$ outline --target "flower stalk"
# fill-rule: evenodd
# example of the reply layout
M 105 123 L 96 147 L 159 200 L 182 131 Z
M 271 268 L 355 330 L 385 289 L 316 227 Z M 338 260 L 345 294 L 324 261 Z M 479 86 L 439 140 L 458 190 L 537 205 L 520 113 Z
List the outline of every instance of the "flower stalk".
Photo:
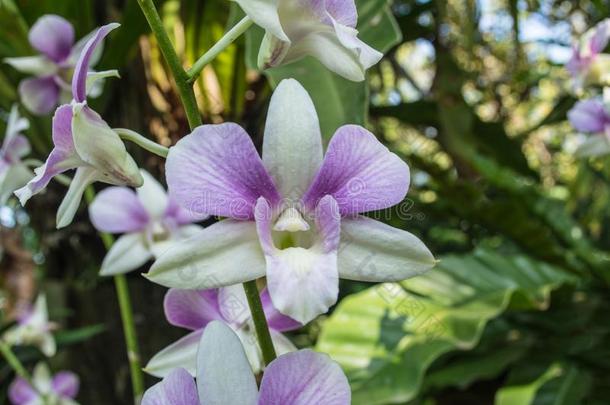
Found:
M 229 46 L 247 30 L 253 23 L 252 19 L 250 17 L 246 16 L 227 32 L 224 35 L 224 36 L 196 61 L 192 67 L 188 70 L 187 74 L 189 78 L 188 81 L 191 83 L 196 80 L 206 65 L 210 63 L 224 50 Z
M 165 58 L 172 73 L 178 89 L 180 97 L 186 112 L 190 128 L 193 129 L 201 125 L 202 123 L 193 89 L 191 83 L 194 79 L 209 62 L 238 37 L 253 23 L 248 17 L 243 19 L 224 36 L 219 43 L 215 45 L 199 59 L 188 73 L 184 70 L 176 52 L 164 28 L 160 17 L 154 5 L 152 0 L 137 0 L 156 38 L 160 49 Z M 276 355 L 255 280 L 243 284 L 255 326 L 257 337 L 263 356 L 266 365 L 276 358 Z
M 265 365 L 267 365 L 273 361 L 277 356 L 274 348 L 269 329 L 260 298 L 259 292 L 255 280 L 243 283 L 243 285 L 250 309 L 256 332 L 257 339 L 262 353 Z
M 114 128 L 113 130 L 119 135 L 121 139 L 127 140 L 132 142 L 136 144 L 146 150 L 154 154 L 163 158 L 166 158 L 169 151 L 168 148 L 153 141 L 132 130 L 127 129 L 123 128 Z
M 183 104 L 189 125 L 192 129 L 202 124 L 201 118 L 197 104 L 194 91 L 189 81 L 189 77 L 184 69 L 168 35 L 163 26 L 162 21 L 158 13 L 152 0 L 138 0 L 140 7 L 148 22 L 150 27 L 156 38 L 160 49 L 171 71 L 175 81 L 179 95 Z
M 144 379 L 142 369 L 140 362 L 140 354 L 132 308 L 127 281 L 125 275 L 116 275 L 114 278 L 115 286 L 121 317 L 124 334 L 124 338 L 127 349 L 127 353 L 130 370 L 131 379 L 134 398 L 134 404 L 139 404 L 144 391 Z M 114 238 L 109 233 L 99 233 L 106 250 L 109 250 L 114 242 Z M 90 186 L 86 191 L 85 196 L 87 203 L 91 204 L 95 196 L 94 190 Z

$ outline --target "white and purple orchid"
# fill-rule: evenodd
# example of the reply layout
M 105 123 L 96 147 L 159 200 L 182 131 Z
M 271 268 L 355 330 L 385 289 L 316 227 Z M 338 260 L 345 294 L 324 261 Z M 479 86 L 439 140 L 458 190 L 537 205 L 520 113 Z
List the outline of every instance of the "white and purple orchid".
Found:
M 578 102 L 568 113 L 568 118 L 572 126 L 577 130 L 582 133 L 593 135 L 583 142 L 576 151 L 576 155 L 580 157 L 594 156 L 598 156 L 610 153 L 610 108 L 601 97 L 597 97 Z
M 42 353 L 48 357 L 55 355 L 56 351 L 56 343 L 52 333 L 55 324 L 49 321 L 46 298 L 44 294 L 39 294 L 34 304 L 18 316 L 16 324 L 5 331 L 1 338 L 6 343 L 10 346 L 22 346 L 24 345 L 37 347 Z
M 9 399 L 13 405 L 43 405 L 47 404 L 60 405 L 78 405 L 74 399 L 78 393 L 79 389 L 79 379 L 77 375 L 69 371 L 61 371 L 52 376 L 47 366 L 43 363 L 38 363 L 35 368 L 32 377 L 32 385 L 25 379 L 18 377 L 10 384 L 8 395 Z
M 128 153 L 121 139 L 95 111 L 88 107 L 86 99 L 86 88 L 91 81 L 103 76 L 115 75 L 113 72 L 105 72 L 91 76 L 88 75 L 88 66 L 98 46 L 109 33 L 120 25 L 113 23 L 99 28 L 83 47 L 74 72 L 72 83 L 73 103 L 62 105 L 57 109 L 53 118 L 52 134 L 54 146 L 45 164 L 35 170 L 36 176 L 25 186 L 15 192 L 23 206 L 31 196 L 42 191 L 54 176 L 71 169 L 76 169 L 75 175 L 57 213 L 57 228 L 64 227 L 71 223 L 87 186 L 92 183 L 98 181 L 119 186 L 140 187 L 144 181 L 135 162 Z
M 610 19 L 605 19 L 585 33 L 578 43 L 574 46 L 572 56 L 566 66 L 575 81 L 576 88 L 580 91 L 585 84 L 591 82 L 606 85 L 610 84 L 610 55 L 602 53 L 608 44 L 610 37 Z
M 170 192 L 180 204 L 194 211 L 228 218 L 207 228 L 197 236 L 169 249 L 155 262 L 147 276 L 152 281 L 170 287 L 186 289 L 203 289 L 223 287 L 264 277 L 274 306 L 282 313 L 303 324 L 325 312 L 337 301 L 339 277 L 353 280 L 379 282 L 402 280 L 425 272 L 434 266 L 435 259 L 423 243 L 412 234 L 360 215 L 364 212 L 383 209 L 400 203 L 406 195 L 410 181 L 409 168 L 399 157 L 392 153 L 364 128 L 357 126 L 340 127 L 330 142 L 324 160 L 319 122 L 311 98 L 296 80 L 284 80 L 278 86 L 271 100 L 265 131 L 262 161 L 247 133 L 236 124 L 207 125 L 199 127 L 171 148 L 167 159 L 166 174 Z
M 30 74 L 36 77 L 23 80 L 19 86 L 19 92 L 22 103 L 34 114 L 45 115 L 49 113 L 61 103 L 69 103 L 71 98 L 70 82 L 78 60 L 85 45 L 93 34 L 89 34 L 75 44 L 75 34 L 73 26 L 63 17 L 56 15 L 44 15 L 38 19 L 29 32 L 29 41 L 32 47 L 41 54 L 36 56 L 5 58 L 4 61 L 23 73 Z M 98 51 L 92 56 L 91 65 L 96 64 L 102 52 Z
M 338 364 L 331 360 L 329 356 L 308 350 L 303 350 L 282 355 L 268 365 L 262 379 L 259 389 L 238 336 L 226 325 L 218 321 L 213 321 L 208 325 L 201 339 L 197 355 L 197 383 L 185 369 L 177 368 L 161 381 L 146 391 L 141 405 L 277 405 L 281 404 L 302 405 L 320 404 L 329 405 L 349 405 L 351 400 L 350 388 L 346 377 Z
M 13 105 L 9 115 L 4 138 L 0 151 L 0 204 L 3 205 L 15 190 L 25 185 L 33 176 L 32 171 L 23 163 L 21 159 L 30 153 L 30 143 L 22 133 L 29 128 L 29 123 L 27 119 L 19 116 L 17 105 Z
M 315 57 L 330 70 L 352 81 L 362 81 L 365 77 L 366 70 L 380 61 L 383 55 L 359 39 L 356 27 L 358 16 L 354 0 L 235 0 L 252 20 L 266 31 L 259 52 L 258 62 L 261 69 L 278 66 L 296 61 L 308 55 Z
M 142 169 L 141 174 L 144 180 L 144 184 L 135 191 L 126 187 L 109 187 L 100 192 L 89 207 L 90 218 L 95 228 L 101 232 L 125 234 L 116 240 L 106 255 L 103 261 L 100 274 L 104 276 L 121 274 L 137 269 L 149 260 L 160 255 L 172 244 L 192 236 L 204 229 L 192 223 L 204 219 L 202 216 L 193 217 L 188 210 L 181 207 L 170 197 L 166 193 L 163 187 L 147 172 Z
M 262 372 L 263 366 L 262 354 L 258 345 L 252 318 L 245 294 L 241 285 L 237 285 L 220 289 L 202 290 L 186 290 L 170 289 L 165 296 L 164 305 L 165 315 L 170 324 L 188 329 L 192 332 L 167 347 L 158 353 L 150 360 L 145 369 L 149 373 L 158 377 L 164 377 L 172 370 L 179 367 L 187 369 L 191 374 L 195 376 L 197 347 L 206 326 L 213 321 L 221 321 L 228 325 L 238 336 L 243 346 L 249 362 L 254 373 Z M 294 351 L 296 347 L 281 333 L 301 328 L 301 324 L 281 314 L 273 307 L 267 290 L 262 290 L 261 295 L 261 301 L 275 349 L 279 355 Z

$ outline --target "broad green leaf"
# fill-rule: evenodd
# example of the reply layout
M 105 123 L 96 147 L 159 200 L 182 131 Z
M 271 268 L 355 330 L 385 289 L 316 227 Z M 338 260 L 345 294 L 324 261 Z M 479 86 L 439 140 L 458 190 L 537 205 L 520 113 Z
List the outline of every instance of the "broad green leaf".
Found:
M 451 351 L 472 349 L 479 341 L 486 324 L 506 310 L 543 309 L 547 307 L 551 290 L 564 283 L 574 281 L 573 277 L 559 269 L 520 255 L 501 255 L 488 250 L 480 249 L 471 254 L 459 256 L 445 256 L 438 267 L 426 274 L 403 282 L 382 284 L 345 298 L 323 326 L 317 346 L 318 350 L 328 353 L 345 368 L 352 386 L 354 404 L 379 404 L 404 402 L 416 397 L 428 367 L 440 356 Z
M 331 72 L 314 59 L 309 57 L 300 61 L 284 66 L 267 70 L 265 73 L 274 88 L 284 78 L 293 78 L 299 81 L 309 93 L 313 100 L 319 116 L 323 136 L 327 139 L 331 137 L 337 128 L 346 124 L 354 124 L 365 125 L 368 108 L 368 88 L 366 82 L 357 83 L 346 80 Z M 401 40 L 401 33 L 386 0 L 358 0 L 357 4 L 359 15 L 358 29 L 360 33 L 360 38 L 371 46 L 381 51 L 385 52 Z M 249 68 L 256 68 L 256 62 L 259 46 L 262 40 L 263 32 L 260 28 L 256 27 L 249 30 L 247 41 L 247 59 Z

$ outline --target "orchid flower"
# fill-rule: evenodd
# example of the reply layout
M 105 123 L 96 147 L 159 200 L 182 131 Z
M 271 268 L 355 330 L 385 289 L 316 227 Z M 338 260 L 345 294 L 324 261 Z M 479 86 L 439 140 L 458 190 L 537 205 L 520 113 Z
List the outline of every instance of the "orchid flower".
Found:
M 594 135 L 584 142 L 576 151 L 576 155 L 581 157 L 602 155 L 610 153 L 610 107 L 600 98 L 594 98 L 578 102 L 568 113 L 568 118 L 572 126 L 580 132 Z
M 89 208 L 89 212 L 92 223 L 98 231 L 112 233 L 124 233 L 112 246 L 103 261 L 100 274 L 105 276 L 120 274 L 135 270 L 154 257 L 158 256 L 166 250 L 170 244 L 192 236 L 204 228 L 191 224 L 204 218 L 191 216 L 189 211 L 181 207 L 172 199 L 166 193 L 162 186 L 148 173 L 142 170 L 141 174 L 144 180 L 143 185 L 134 191 L 126 187 L 109 187 L 99 193 Z
M 64 227 L 71 223 L 87 186 L 92 183 L 98 181 L 115 185 L 138 187 L 142 185 L 143 179 L 135 162 L 128 153 L 121 139 L 95 111 L 88 107 L 86 99 L 86 90 L 88 78 L 88 67 L 97 47 L 108 33 L 120 25 L 114 23 L 100 27 L 84 46 L 76 66 L 72 83 L 72 93 L 74 98 L 71 104 L 62 105 L 57 109 L 53 118 L 53 136 L 54 147 L 44 165 L 35 170 L 36 176 L 25 186 L 15 192 L 23 206 L 31 196 L 42 191 L 54 176 L 71 169 L 76 169 L 75 175 L 57 213 L 57 228 Z M 115 73 L 103 71 L 102 77 Z M 98 79 L 97 75 L 89 79 Z
M 25 379 L 18 377 L 10 384 L 8 395 L 10 400 L 13 405 L 43 405 L 47 404 L 60 405 L 78 405 L 74 400 L 79 390 L 79 379 L 77 375 L 68 371 L 61 371 L 52 376 L 47 366 L 43 363 L 38 363 L 33 371 L 32 385 Z
M 281 404 L 300 405 L 322 404 L 327 405 L 349 405 L 351 398 L 350 388 L 347 380 L 339 365 L 331 360 L 329 356 L 308 350 L 303 350 L 282 355 L 268 365 L 262 379 L 259 390 L 239 338 L 228 326 L 218 321 L 213 321 L 208 325 L 201 339 L 197 355 L 197 383 L 186 370 L 179 368 L 175 369 L 159 383 L 148 389 L 143 396 L 142 405 L 273 405 Z
M 402 280 L 424 272 L 434 266 L 435 259 L 423 243 L 412 234 L 357 214 L 390 207 L 402 201 L 407 193 L 410 178 L 408 166 L 362 127 L 350 125 L 339 128 L 330 142 L 324 160 L 319 123 L 311 98 L 296 80 L 283 80 L 277 88 L 272 98 L 267 119 L 261 160 L 248 134 L 236 124 L 205 125 L 197 128 L 170 149 L 166 165 L 166 176 L 170 192 L 180 204 L 195 211 L 228 218 L 207 228 L 197 236 L 169 249 L 153 265 L 146 277 L 164 286 L 186 289 L 209 289 L 240 283 L 266 276 L 268 289 L 274 306 L 282 313 L 303 324 L 325 312 L 337 301 L 339 277 L 353 280 L 379 282 Z
M 252 20 L 266 31 L 259 51 L 258 62 L 261 69 L 278 66 L 296 61 L 308 55 L 315 57 L 330 70 L 352 81 L 364 81 L 366 70 L 380 61 L 383 55 L 363 42 L 357 36 L 359 32 L 355 29 L 358 17 L 354 0 L 235 0 Z
M 73 26 L 65 19 L 57 15 L 44 15 L 38 19 L 29 32 L 29 42 L 34 49 L 40 52 L 40 55 L 23 57 L 6 58 L 3 60 L 21 72 L 35 76 L 36 77 L 24 80 L 19 84 L 19 92 L 22 103 L 34 114 L 45 115 L 49 113 L 61 103 L 68 103 L 71 97 L 70 90 L 71 78 L 79 57 L 87 41 L 91 38 L 92 34 L 87 35 L 75 44 L 75 35 Z M 96 64 L 102 52 L 97 52 L 92 56 L 91 65 Z
M 605 84 L 610 84 L 610 55 L 602 53 L 608 44 L 610 37 L 610 19 L 605 19 L 584 34 L 579 43 L 574 46 L 572 57 L 567 63 L 566 67 L 574 79 L 577 89 L 581 89 L 585 83 L 590 82 Z
M 2 340 L 11 346 L 16 346 L 29 345 L 38 347 L 42 353 L 48 357 L 53 356 L 56 352 L 56 342 L 51 332 L 55 325 L 49 321 L 46 298 L 44 294 L 39 294 L 35 304 L 18 317 L 17 323 L 6 331 L 2 337 Z
M 32 172 L 20 159 L 29 154 L 30 150 L 29 140 L 21 133 L 29 128 L 29 124 L 28 120 L 19 116 L 17 105 L 13 105 L 8 120 L 4 139 L 0 151 L 0 204 L 5 204 L 7 200 L 13 193 L 17 189 L 25 185 L 33 176 Z
M 170 289 L 165 297 L 164 304 L 165 315 L 168 321 L 173 325 L 194 331 L 170 345 L 155 355 L 146 366 L 146 372 L 159 377 L 164 377 L 173 369 L 177 367 L 185 368 L 193 375 L 195 375 L 197 346 L 207 325 L 214 320 L 221 321 L 228 325 L 238 336 L 243 346 L 252 369 L 256 373 L 260 372 L 263 368 L 262 354 L 258 345 L 252 318 L 244 291 L 241 285 L 237 285 L 220 289 L 202 290 L 186 290 Z M 271 337 L 277 352 L 282 354 L 297 350 L 295 346 L 281 333 L 302 327 L 299 323 L 281 314 L 273 307 L 267 289 L 261 292 L 261 300 L 270 331 Z

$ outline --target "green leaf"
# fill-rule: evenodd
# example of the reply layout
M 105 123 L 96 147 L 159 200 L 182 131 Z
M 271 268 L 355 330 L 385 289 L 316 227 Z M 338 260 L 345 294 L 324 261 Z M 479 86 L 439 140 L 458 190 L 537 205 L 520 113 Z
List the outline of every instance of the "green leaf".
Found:
M 548 381 L 561 375 L 561 368 L 558 364 L 554 364 L 543 374 L 535 380 L 527 384 L 504 387 L 496 393 L 495 405 L 527 405 L 532 403 L 538 390 Z
M 82 327 L 77 329 L 61 331 L 57 332 L 54 336 L 56 341 L 59 346 L 65 346 L 74 344 L 82 342 L 87 340 L 105 331 L 105 325 L 100 324 Z
M 573 365 L 567 365 L 553 362 L 543 374 L 533 380 L 526 383 L 508 385 L 499 390 L 496 394 L 495 405 L 566 405 L 579 404 L 588 392 L 591 386 L 591 375 Z
M 354 404 L 379 404 L 405 402 L 415 397 L 419 391 L 424 375 L 431 364 L 442 355 L 451 351 L 472 349 L 479 341 L 488 322 L 507 310 L 542 309 L 547 307 L 551 290 L 566 282 L 574 282 L 574 277 L 556 268 L 521 255 L 501 255 L 488 250 L 480 249 L 471 254 L 443 257 L 439 266 L 428 273 L 400 283 L 386 283 L 345 298 L 324 325 L 316 348 L 329 354 L 345 368 L 352 386 Z
M 319 116 L 323 136 L 327 139 L 331 137 L 337 128 L 346 124 L 353 124 L 364 125 L 368 111 L 368 86 L 366 82 L 352 82 L 345 79 L 328 70 L 313 58 L 309 57 L 288 65 L 270 69 L 264 72 L 273 88 L 282 80 L 286 78 L 293 78 L 299 81 L 309 93 L 312 98 Z M 366 43 L 382 52 L 386 52 L 390 48 L 401 41 L 401 32 L 390 10 L 386 0 L 358 0 L 357 4 L 359 15 L 358 29 L 360 33 L 359 37 Z M 257 27 L 249 30 L 247 40 L 247 60 L 249 68 L 256 68 L 256 60 L 263 33 L 262 29 Z

